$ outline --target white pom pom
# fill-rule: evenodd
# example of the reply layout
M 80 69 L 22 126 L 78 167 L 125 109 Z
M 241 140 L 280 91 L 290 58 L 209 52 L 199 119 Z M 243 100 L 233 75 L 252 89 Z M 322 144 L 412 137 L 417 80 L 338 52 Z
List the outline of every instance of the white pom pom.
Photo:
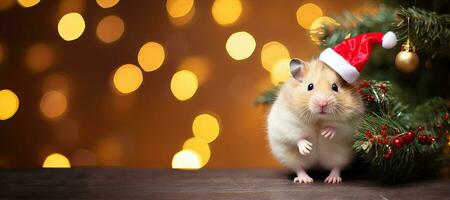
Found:
M 384 35 L 382 39 L 382 47 L 386 49 L 389 49 L 394 47 L 397 43 L 397 38 L 395 34 L 392 32 L 390 31 L 385 34 Z

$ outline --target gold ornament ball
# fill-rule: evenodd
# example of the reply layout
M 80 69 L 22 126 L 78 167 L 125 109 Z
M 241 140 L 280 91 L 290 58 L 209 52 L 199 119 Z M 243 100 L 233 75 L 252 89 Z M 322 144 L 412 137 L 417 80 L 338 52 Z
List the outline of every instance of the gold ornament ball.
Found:
M 404 73 L 409 73 L 414 72 L 417 68 L 419 64 L 419 58 L 416 53 L 416 49 L 413 43 L 408 38 L 406 42 L 402 45 L 401 51 L 397 54 L 395 61 L 396 66 L 398 70 Z
M 415 52 L 405 51 L 400 51 L 397 55 L 395 61 L 395 65 L 396 65 L 398 70 L 404 73 L 409 73 L 414 72 L 417 68 L 419 64 L 419 58 Z

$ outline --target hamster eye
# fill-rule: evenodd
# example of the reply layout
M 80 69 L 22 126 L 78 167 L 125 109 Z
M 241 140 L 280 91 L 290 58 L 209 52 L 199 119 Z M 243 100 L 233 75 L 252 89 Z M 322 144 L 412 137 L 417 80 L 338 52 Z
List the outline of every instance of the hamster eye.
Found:
M 332 86 L 332 90 L 335 90 L 333 91 L 338 92 L 338 86 L 337 85 L 333 83 Z
M 315 86 L 311 83 L 310 83 L 307 88 L 308 90 L 309 91 L 313 89 L 314 87 Z

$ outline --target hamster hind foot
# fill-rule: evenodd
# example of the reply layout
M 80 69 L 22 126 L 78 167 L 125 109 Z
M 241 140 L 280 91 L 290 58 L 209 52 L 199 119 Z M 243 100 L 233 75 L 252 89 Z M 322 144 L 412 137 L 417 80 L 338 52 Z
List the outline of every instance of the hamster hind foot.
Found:
M 313 179 L 308 175 L 304 169 L 299 169 L 301 170 L 296 171 L 297 177 L 294 178 L 293 182 L 296 183 L 301 183 L 299 184 L 306 183 L 312 183 L 313 181 Z
M 330 184 L 334 184 L 341 183 L 342 182 L 342 178 L 340 176 L 340 169 L 338 168 L 333 168 L 330 173 L 328 177 L 323 181 L 326 183 Z

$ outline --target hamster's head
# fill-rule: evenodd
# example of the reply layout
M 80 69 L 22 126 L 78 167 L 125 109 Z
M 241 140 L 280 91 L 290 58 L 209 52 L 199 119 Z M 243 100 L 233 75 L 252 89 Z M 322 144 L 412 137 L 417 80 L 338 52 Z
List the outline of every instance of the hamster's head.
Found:
M 360 96 L 356 91 L 355 86 L 344 81 L 337 73 L 324 63 L 316 59 L 309 62 L 305 62 L 298 59 L 292 59 L 290 63 L 291 74 L 293 78 L 287 81 L 286 96 L 289 106 L 303 117 L 310 117 L 337 119 L 352 118 L 363 113 L 363 104 Z

